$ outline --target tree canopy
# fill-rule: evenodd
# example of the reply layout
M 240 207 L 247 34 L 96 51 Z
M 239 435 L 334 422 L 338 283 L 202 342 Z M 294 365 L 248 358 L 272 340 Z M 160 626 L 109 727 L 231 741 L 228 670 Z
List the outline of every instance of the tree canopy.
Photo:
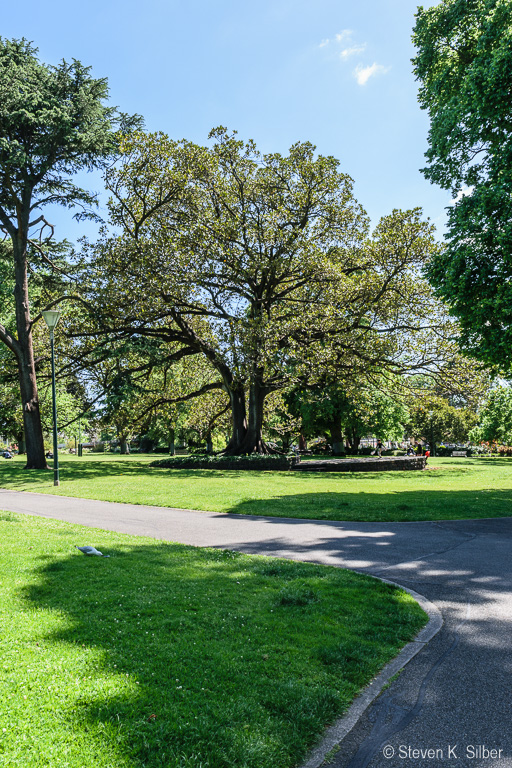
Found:
M 426 155 L 429 165 L 422 171 L 432 182 L 452 191 L 456 202 L 448 211 L 447 247 L 435 255 L 429 268 L 429 275 L 440 296 L 450 305 L 461 326 L 461 344 L 474 356 L 497 368 L 509 369 L 512 363 L 512 112 L 509 84 L 512 80 L 512 6 L 509 0 L 444 0 L 438 5 L 427 9 L 419 8 L 413 39 L 418 49 L 413 68 L 420 83 L 419 101 L 430 117 L 429 147 Z
M 107 186 L 111 192 L 110 225 L 98 243 L 85 250 L 84 269 L 91 283 L 89 301 L 106 334 L 144 336 L 174 344 L 176 357 L 199 354 L 218 376 L 209 386 L 225 390 L 231 405 L 233 430 L 228 452 L 266 451 L 261 428 L 266 397 L 332 362 L 349 377 L 359 371 L 386 367 L 394 372 L 437 365 L 444 352 L 446 314 L 422 277 L 422 270 L 436 246 L 431 225 L 421 220 L 420 211 L 395 212 L 382 220 L 371 238 L 366 214 L 353 195 L 352 182 L 333 157 L 317 156 L 311 143 L 292 145 L 288 155 L 259 153 L 253 142 L 244 143 L 221 128 L 212 132 L 212 147 L 173 141 L 163 134 L 135 134 L 123 142 L 123 162 L 106 173 Z

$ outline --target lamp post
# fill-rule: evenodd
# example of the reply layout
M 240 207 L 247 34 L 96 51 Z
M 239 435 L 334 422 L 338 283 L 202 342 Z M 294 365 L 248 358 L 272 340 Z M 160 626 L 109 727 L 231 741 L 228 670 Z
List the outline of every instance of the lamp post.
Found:
M 56 394 L 55 371 L 54 338 L 54 330 L 59 320 L 61 313 L 59 310 L 49 310 L 42 312 L 42 314 L 50 332 L 51 352 L 52 380 L 53 419 L 53 458 L 54 486 L 60 486 L 59 474 L 58 451 L 57 422 Z

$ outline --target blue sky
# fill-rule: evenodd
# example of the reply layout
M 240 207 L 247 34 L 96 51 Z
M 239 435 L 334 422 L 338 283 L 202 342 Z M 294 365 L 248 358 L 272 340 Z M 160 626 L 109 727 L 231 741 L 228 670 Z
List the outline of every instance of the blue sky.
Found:
M 125 111 L 143 114 L 148 130 L 161 130 L 174 137 L 205 143 L 210 129 L 220 124 L 238 131 L 241 138 L 253 138 L 261 150 L 285 152 L 297 139 L 314 142 L 319 152 L 339 158 L 342 170 L 354 177 L 356 195 L 374 222 L 393 209 L 421 206 L 442 233 L 450 195 L 427 182 L 420 173 L 427 144 L 428 117 L 417 105 L 417 85 L 412 74 L 410 59 L 415 53 L 410 39 L 417 3 L 413 0 L 260 0 L 257 4 L 230 0 L 191 0 L 187 2 L 172 0 L 85 0 L 80 4 L 62 0 L 27 0 L 21 7 L 11 3 L 3 5 L 0 32 L 3 38 L 24 37 L 38 45 L 41 59 L 48 63 L 75 58 L 92 67 L 95 76 L 109 78 L 111 101 Z M 52 211 L 51 218 L 57 226 L 56 237 L 74 240 L 91 227 L 73 222 L 69 211 Z M 84 180 L 98 192 L 102 185 L 96 176 Z

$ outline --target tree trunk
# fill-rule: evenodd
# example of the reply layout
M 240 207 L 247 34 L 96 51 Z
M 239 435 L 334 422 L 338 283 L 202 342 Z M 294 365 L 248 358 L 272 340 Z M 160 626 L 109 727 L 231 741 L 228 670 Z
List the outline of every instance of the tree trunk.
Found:
M 258 384 L 253 382 L 250 387 L 249 394 L 248 423 L 244 436 L 240 444 L 236 447 L 228 446 L 225 453 L 231 455 L 270 454 L 278 452 L 266 445 L 262 436 L 264 399 L 266 395 L 265 389 Z
M 256 383 L 252 383 L 250 387 L 249 394 L 248 425 L 247 433 L 244 440 L 241 453 L 258 453 L 263 454 L 267 453 L 264 444 L 262 436 L 263 418 L 263 408 L 265 395 L 260 386 Z
M 338 456 L 344 454 L 344 448 L 342 431 L 341 426 L 341 419 L 336 419 L 338 420 L 332 422 L 329 426 L 329 429 L 333 455 Z
M 171 427 L 169 430 L 169 441 L 168 445 L 169 453 L 172 456 L 176 455 L 175 454 L 175 429 Z
M 21 398 L 23 411 L 24 432 L 26 445 L 27 457 L 26 469 L 47 469 L 39 405 L 32 340 L 28 290 L 26 248 L 20 240 L 13 239 L 13 245 L 15 265 L 15 300 L 16 322 L 19 351 L 17 357 Z
M 120 453 L 123 455 L 129 455 L 130 453 L 130 448 L 129 443 L 126 437 L 121 437 L 120 440 Z
M 346 435 L 348 446 L 349 444 L 350 450 L 354 453 L 358 452 L 361 436 L 355 427 L 348 427 L 346 431 Z
M 244 389 L 243 385 L 240 384 L 235 387 L 226 387 L 230 398 L 230 402 L 232 419 L 232 430 L 231 437 L 223 453 L 229 455 L 237 455 L 247 433 L 246 401 Z
M 16 440 L 18 447 L 18 452 L 21 456 L 21 454 L 25 454 L 26 450 L 25 444 L 24 433 L 22 430 L 17 436 L 16 434 Z
M 206 451 L 209 455 L 213 453 L 213 449 L 212 436 L 210 432 L 206 435 Z
M 26 469 L 48 469 L 45 454 L 36 379 L 32 345 L 32 341 L 29 334 L 29 350 L 22 349 L 22 354 L 25 359 L 18 362 L 20 389 L 22 402 L 25 443 L 27 456 Z

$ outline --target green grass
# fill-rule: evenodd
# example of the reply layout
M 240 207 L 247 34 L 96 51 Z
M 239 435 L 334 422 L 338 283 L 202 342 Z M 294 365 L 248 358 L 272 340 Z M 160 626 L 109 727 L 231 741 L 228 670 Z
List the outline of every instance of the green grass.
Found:
M 11 513 L 0 513 L 0 588 L 1 650 L 0 767 L 14 768 L 286 768 L 300 761 L 328 723 L 344 711 L 355 695 L 425 622 L 426 616 L 408 594 L 371 578 L 334 568 L 171 544 Z M 73 545 L 94 544 L 111 558 L 84 557 Z
M 0 487 L 104 500 L 242 514 L 349 521 L 408 521 L 510 516 L 512 512 L 512 458 L 429 459 L 429 471 L 332 473 L 307 473 L 227 470 L 176 470 L 148 467 L 155 456 L 129 456 L 92 454 L 79 458 L 72 456 L 61 456 L 61 486 L 54 489 L 51 471 L 23 471 L 23 457 L 7 460 L 0 459 Z

